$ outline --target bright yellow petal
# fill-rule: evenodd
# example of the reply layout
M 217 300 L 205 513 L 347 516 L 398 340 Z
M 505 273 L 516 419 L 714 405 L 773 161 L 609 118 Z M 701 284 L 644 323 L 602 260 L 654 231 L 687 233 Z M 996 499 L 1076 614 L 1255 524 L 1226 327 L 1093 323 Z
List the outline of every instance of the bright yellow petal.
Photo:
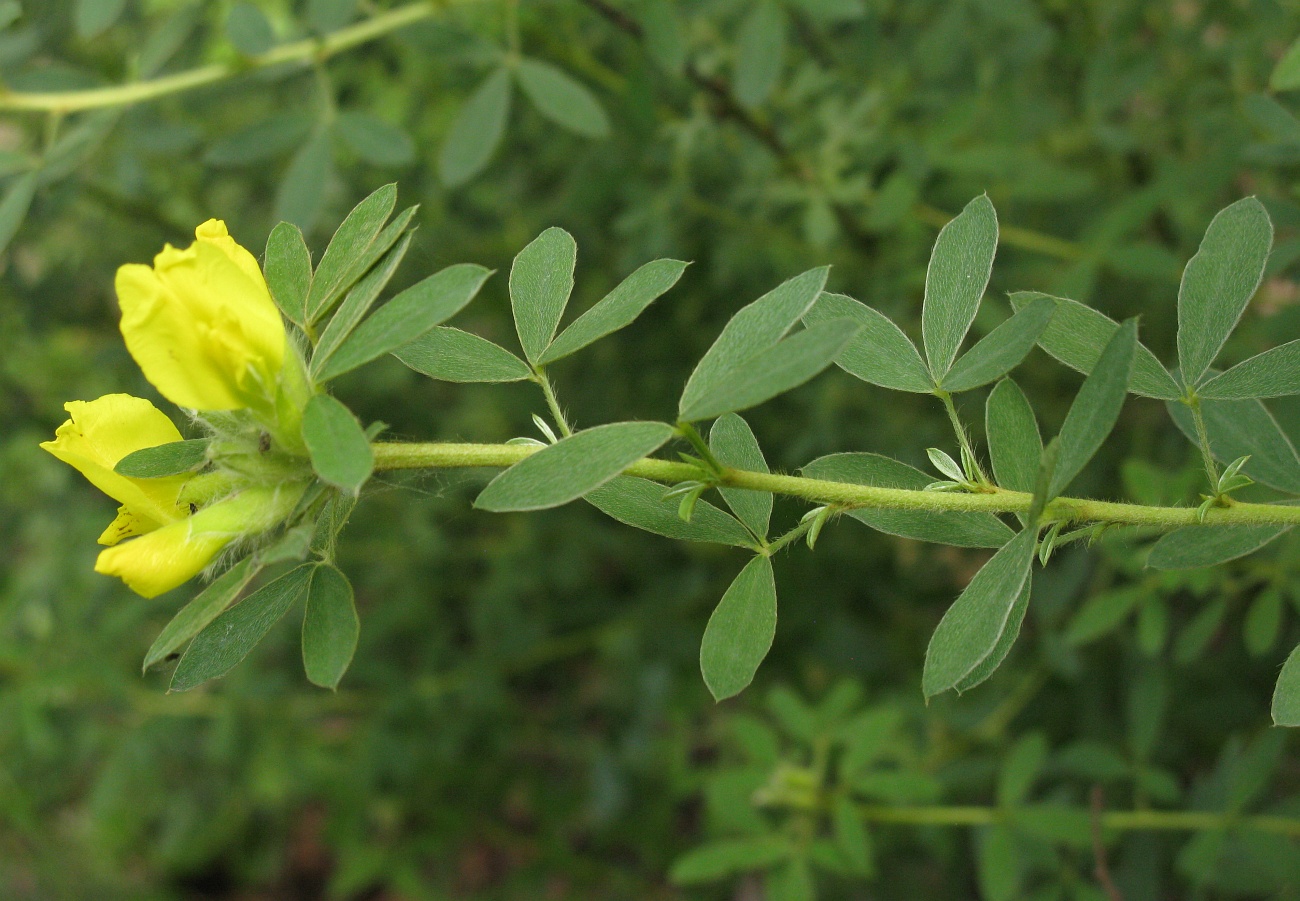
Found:
M 133 451 L 181 440 L 181 435 L 169 418 L 146 400 L 123 394 L 111 394 L 90 402 L 76 401 L 64 404 L 71 418 L 57 429 L 55 440 L 42 443 L 41 447 L 78 470 L 96 487 L 122 504 L 135 519 L 133 530 L 147 531 L 178 519 L 184 513 L 177 507 L 179 494 L 189 476 L 184 475 L 153 479 L 134 479 L 119 475 L 112 470 L 119 461 Z
M 226 410 L 271 404 L 286 351 L 286 335 L 282 320 L 254 258 L 227 235 L 223 224 L 213 219 L 198 228 L 196 242 L 184 251 L 168 246 L 156 256 L 153 269 L 135 264 L 119 268 L 116 287 L 123 314 L 121 328 L 128 347 L 148 379 L 167 397 L 180 405 L 201 410 Z
M 206 341 L 196 328 L 194 318 L 150 267 L 129 263 L 119 268 L 115 285 L 122 313 L 121 330 L 128 349 L 147 379 L 167 398 L 180 406 L 199 410 L 236 409 L 247 405 L 237 394 L 230 373 L 212 367 L 207 359 Z
M 159 527 L 160 524 L 144 519 L 133 512 L 124 505 L 119 508 L 117 516 L 101 534 L 98 539 L 99 545 L 112 546 L 127 538 L 145 534 Z
M 137 593 L 148 599 L 182 585 L 203 570 L 222 549 L 237 536 L 216 534 L 198 535 L 192 534 L 192 523 L 188 519 L 173 523 L 150 533 L 102 551 L 94 567 L 97 572 L 118 577 Z
M 211 219 L 196 228 L 195 234 L 197 239 L 222 250 L 253 282 L 265 285 L 263 274 L 254 255 L 231 238 L 223 220 Z
M 192 516 L 101 552 L 96 563 L 96 571 L 121 578 L 130 588 L 145 597 L 152 597 L 179 586 L 205 568 L 217 554 L 235 539 L 275 527 L 289 514 L 305 489 L 304 482 L 270 488 L 250 488 L 201 510 Z

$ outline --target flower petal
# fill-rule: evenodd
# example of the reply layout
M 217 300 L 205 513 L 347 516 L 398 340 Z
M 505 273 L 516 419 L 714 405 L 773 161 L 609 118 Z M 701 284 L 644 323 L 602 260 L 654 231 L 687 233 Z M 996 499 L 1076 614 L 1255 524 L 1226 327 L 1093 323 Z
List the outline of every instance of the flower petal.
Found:
M 89 402 L 73 401 L 64 405 L 71 418 L 57 429 L 55 440 L 41 443 L 41 447 L 79 471 L 100 490 L 121 503 L 134 519 L 133 531 L 119 536 L 154 529 L 180 518 L 184 512 L 177 507 L 179 494 L 189 475 L 182 475 L 153 479 L 133 479 L 115 473 L 113 469 L 122 458 L 133 451 L 181 440 L 181 435 L 169 418 L 147 400 L 124 394 L 110 394 Z M 109 537 L 119 523 L 115 522 L 101 537 L 101 541 Z

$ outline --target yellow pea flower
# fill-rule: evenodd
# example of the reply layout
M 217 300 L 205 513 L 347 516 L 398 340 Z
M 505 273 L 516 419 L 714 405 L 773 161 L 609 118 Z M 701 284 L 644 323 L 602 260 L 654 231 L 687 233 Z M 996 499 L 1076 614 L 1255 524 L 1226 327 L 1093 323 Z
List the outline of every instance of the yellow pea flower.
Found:
M 141 537 L 101 552 L 95 566 L 97 572 L 118 577 L 141 596 L 151 598 L 177 587 L 199 573 L 228 545 L 243 536 L 272 528 L 290 513 L 305 489 L 305 484 L 293 483 L 277 487 L 252 487 Z
M 114 545 L 125 538 L 150 532 L 180 519 L 188 514 L 188 508 L 180 506 L 179 495 L 190 476 L 182 475 L 152 479 L 135 479 L 117 474 L 113 469 L 123 457 L 136 450 L 182 440 L 182 436 L 170 419 L 147 400 L 124 394 L 110 394 L 93 401 L 73 401 L 64 405 L 71 418 L 57 429 L 55 440 L 41 443 L 41 447 L 79 471 L 96 487 L 122 504 L 117 517 L 99 537 L 100 544 Z
M 195 243 L 183 250 L 167 245 L 154 259 L 154 265 L 126 264 L 118 269 L 115 285 L 122 314 L 121 329 L 126 345 L 148 380 L 167 398 L 182 407 L 204 411 L 275 408 L 278 383 L 287 353 L 285 327 L 254 256 L 230 237 L 223 221 L 213 219 L 197 227 Z

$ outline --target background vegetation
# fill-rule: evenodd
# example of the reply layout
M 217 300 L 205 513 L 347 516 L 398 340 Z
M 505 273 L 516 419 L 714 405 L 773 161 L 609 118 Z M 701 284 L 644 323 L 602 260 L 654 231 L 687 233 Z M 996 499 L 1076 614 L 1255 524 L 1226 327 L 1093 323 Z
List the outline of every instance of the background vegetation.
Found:
M 697 653 L 705 619 L 744 556 L 634 533 L 583 505 L 496 517 L 468 509 L 487 473 L 390 480 L 360 505 L 339 556 L 357 588 L 363 634 L 355 663 L 336 695 L 306 685 L 289 622 L 223 683 L 168 697 L 165 673 L 139 677 L 139 660 L 179 598 L 143 601 L 90 569 L 109 503 L 36 447 L 62 420 L 62 402 L 122 390 L 153 397 L 117 335 L 112 273 L 216 215 L 251 249 L 284 217 L 303 225 L 318 254 L 341 215 L 376 186 L 396 179 L 420 226 L 399 283 L 465 260 L 500 269 L 545 226 L 566 227 L 580 243 L 575 309 L 592 304 L 638 264 L 660 256 L 694 261 L 679 285 L 632 327 L 552 370 L 576 423 L 668 416 L 689 369 L 734 310 L 793 273 L 832 262 L 831 286 L 917 327 L 926 261 L 937 227 L 982 190 L 995 200 L 1004 229 L 981 335 L 1009 313 L 1004 290 L 1041 289 L 1083 300 L 1117 318 L 1141 314 L 1145 343 L 1172 359 L 1177 277 L 1215 211 L 1244 194 L 1259 194 L 1279 230 L 1266 281 L 1227 352 L 1233 361 L 1298 335 L 1300 125 L 1268 79 L 1300 27 L 1300 13 L 1280 1 L 704 0 L 395 3 L 63 0 L 1 4 L 0 236 L 8 240 L 0 283 L 0 812 L 0 894 L 7 898 L 802 898 L 1081 898 L 1266 898 L 1300 896 L 1300 771 L 1294 734 L 1269 727 L 1268 699 L 1280 662 L 1300 638 L 1300 542 L 1286 538 L 1258 556 L 1208 572 L 1154 573 L 1131 542 L 1075 551 L 1036 582 L 1025 634 L 1000 672 L 974 692 L 923 705 L 918 685 L 925 644 L 943 611 L 986 554 L 894 540 L 847 520 L 776 563 L 782 614 L 775 647 L 751 689 L 716 706 L 699 679 Z M 923 466 L 926 447 L 952 443 L 942 410 L 832 372 L 748 415 L 774 466 L 787 471 L 832 450 L 874 450 Z M 424 379 L 391 360 L 341 380 L 339 395 L 400 438 L 497 441 L 529 433 L 542 401 L 534 385 L 455 386 Z M 1077 494 L 1191 503 L 1202 480 L 1195 453 L 1155 402 L 1134 400 Z M 678 887 L 667 877 L 675 859 L 709 842 L 779 832 L 800 837 L 808 857 L 715 866 L 722 878 Z M 1017 374 L 1052 433 L 1081 379 L 1036 350 Z M 20 110 L 27 92 L 78 91 L 196 70 L 202 86 L 83 95 L 110 101 L 104 109 Z M 506 344 L 512 327 L 500 274 L 456 324 Z M 1294 440 L 1300 440 L 1300 403 L 1270 404 Z M 829 803 L 816 787 L 851 787 L 855 805 Z M 1239 817 L 1277 816 L 1272 829 L 1248 828 Z

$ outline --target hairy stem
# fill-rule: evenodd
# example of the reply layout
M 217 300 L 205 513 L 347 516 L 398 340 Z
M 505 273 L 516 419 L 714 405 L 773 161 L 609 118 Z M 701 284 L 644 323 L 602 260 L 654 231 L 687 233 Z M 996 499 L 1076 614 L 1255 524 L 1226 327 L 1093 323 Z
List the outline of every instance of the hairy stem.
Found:
M 415 22 L 431 17 L 449 5 L 468 0 L 420 0 L 382 13 L 319 38 L 310 38 L 280 45 L 261 55 L 234 63 L 214 63 L 148 80 L 115 86 L 82 90 L 46 92 L 25 92 L 0 89 L 0 110 L 68 113 L 85 110 L 129 106 L 188 91 L 269 67 L 295 63 L 310 64 L 377 39 Z
M 990 481 L 984 473 L 980 465 L 969 440 L 969 436 L 958 414 L 950 393 L 936 388 L 935 394 L 942 402 L 962 451 L 962 460 L 969 460 L 975 468 L 975 472 L 967 474 L 972 476 L 979 485 L 991 485 Z
M 539 368 L 536 372 L 536 380 L 542 391 L 549 410 L 561 432 L 561 437 L 568 437 L 572 435 L 573 431 L 559 404 L 558 400 L 548 376 Z
M 996 488 L 986 493 L 942 492 L 888 488 L 734 469 L 723 467 L 717 484 L 795 497 L 817 504 L 833 504 L 847 509 L 860 508 L 960 512 L 1028 514 L 1033 497 L 1028 493 Z M 1165 531 L 1192 525 L 1300 525 L 1300 506 L 1240 502 L 1210 509 L 1201 522 L 1195 508 L 1150 506 L 1060 496 L 1046 507 L 1045 518 L 1074 523 L 1101 522 L 1154 527 Z M 536 447 L 501 444 L 420 443 L 378 443 L 373 445 L 377 470 L 508 467 L 541 450 Z M 700 477 L 696 465 L 653 458 L 644 458 L 625 469 L 624 473 L 670 484 Z
M 1300 836 L 1300 819 L 1267 815 L 1242 816 L 1238 814 L 1196 811 L 1134 810 L 1130 811 L 1103 811 L 1097 816 L 1103 829 L 1114 831 L 1152 830 L 1171 831 L 1208 831 L 1233 828 L 1295 836 Z M 859 815 L 868 822 L 917 825 L 958 826 L 979 826 L 992 825 L 1014 817 L 1014 811 L 991 807 L 967 806 L 931 806 L 901 807 L 863 804 L 858 807 Z
M 1219 473 L 1210 446 L 1209 438 L 1199 398 L 1193 394 L 1186 402 L 1191 412 L 1197 436 L 1198 445 L 1211 491 L 1217 493 L 1219 481 Z

